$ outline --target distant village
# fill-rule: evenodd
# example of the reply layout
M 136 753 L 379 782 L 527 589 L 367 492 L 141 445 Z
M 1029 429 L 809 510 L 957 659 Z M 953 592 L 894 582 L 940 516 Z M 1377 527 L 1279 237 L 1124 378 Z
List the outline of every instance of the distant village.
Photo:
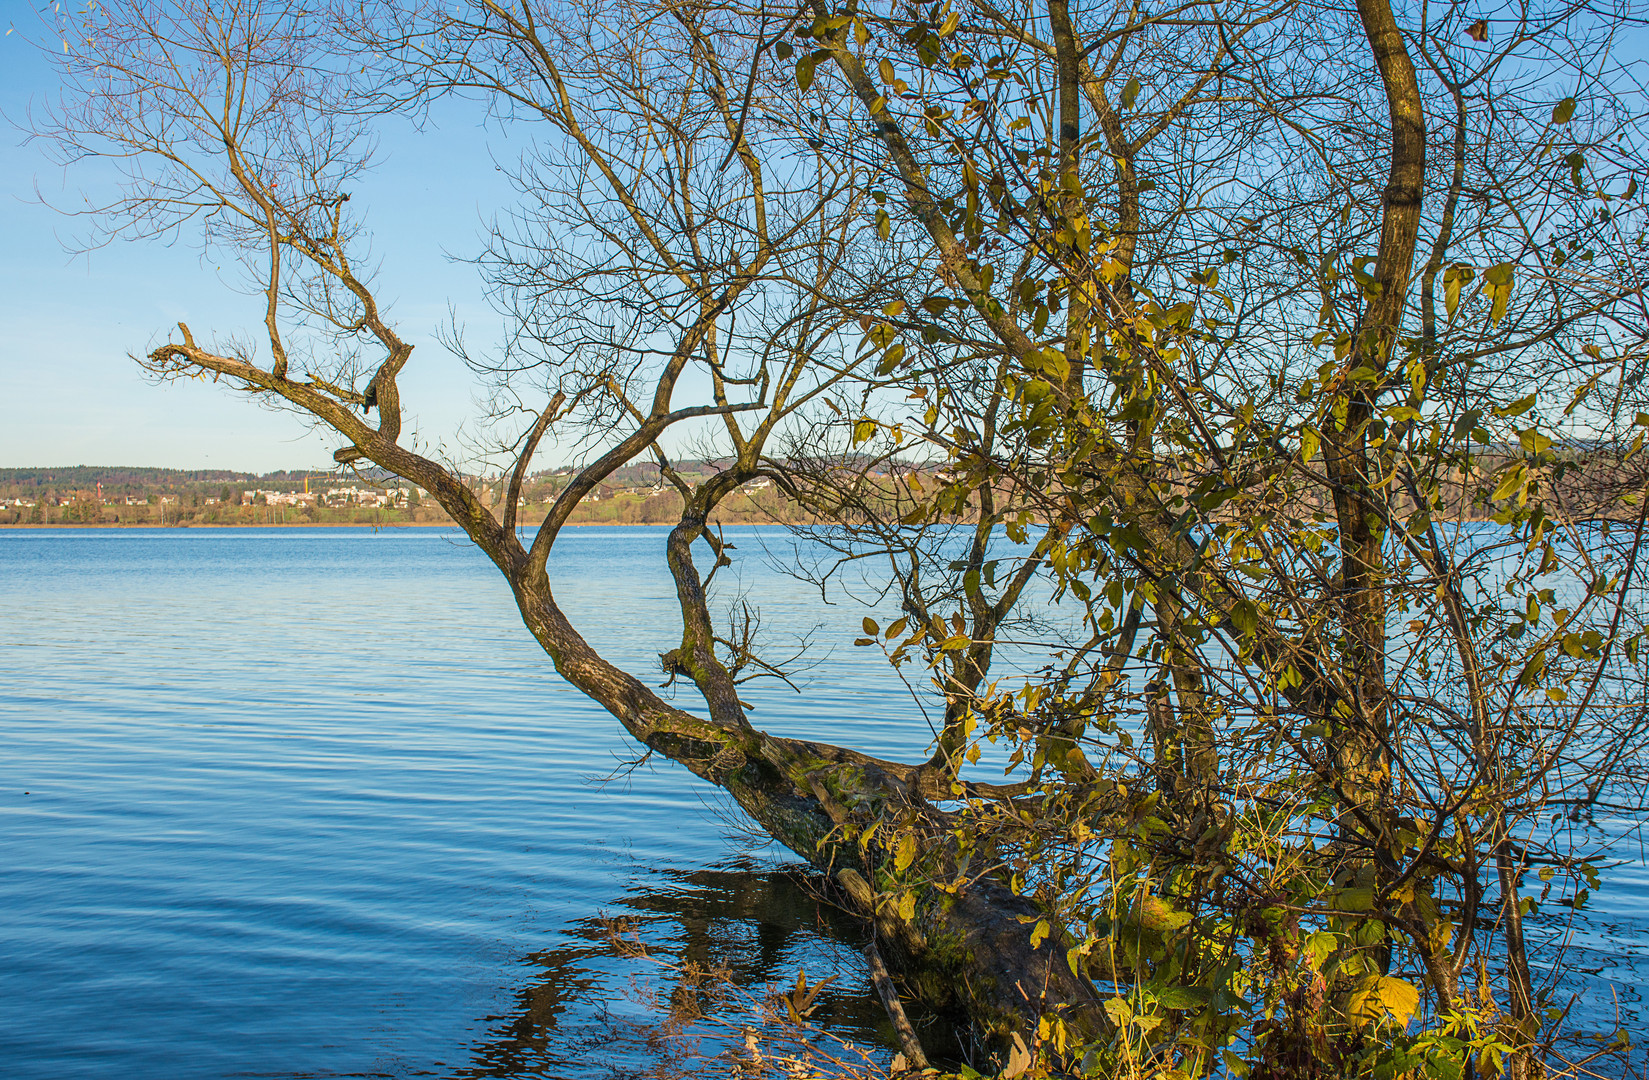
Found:
M 237 505 L 345 507 L 349 506 L 406 508 L 413 490 L 406 487 L 381 490 L 351 486 L 316 492 L 294 492 L 258 489 L 245 490 L 226 499 L 206 495 L 198 505 L 211 507 L 227 503 Z M 179 504 L 181 498 L 176 495 L 153 495 L 146 497 L 128 494 L 116 499 L 105 498 L 100 490 L 94 493 L 78 491 L 65 495 L 53 493 L 37 497 L 17 496 L 0 499 L 0 508 L 31 509 L 38 507 L 68 507 L 89 502 L 94 505 L 130 507 Z
M 290 506 L 300 507 L 311 506 L 335 508 L 350 507 L 389 507 L 404 509 L 422 494 L 415 489 L 406 486 L 380 489 L 349 486 L 329 488 L 323 491 L 301 491 L 293 492 L 270 489 L 251 489 L 240 492 L 241 505 Z M 208 497 L 204 505 L 214 505 L 219 501 Z

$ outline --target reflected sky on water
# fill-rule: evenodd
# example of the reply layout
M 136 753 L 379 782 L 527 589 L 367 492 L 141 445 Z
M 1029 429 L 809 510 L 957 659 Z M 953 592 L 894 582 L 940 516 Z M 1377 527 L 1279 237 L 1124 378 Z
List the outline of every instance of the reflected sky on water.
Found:
M 772 872 L 794 858 L 735 834 L 717 791 L 664 761 L 607 781 L 635 752 L 614 720 L 563 683 L 521 624 L 498 573 L 465 541 L 441 531 L 305 530 L 0 532 L 0 956 L 0 1072 L 9 1077 L 606 1076 L 601 1046 L 584 1045 L 601 1008 L 647 971 L 600 955 L 588 921 L 600 911 L 634 911 L 664 952 L 715 951 L 755 983 L 840 972 L 844 1030 L 875 1040 L 880 1017 L 858 970 L 858 940 L 820 918 L 816 902 Z M 670 642 L 661 530 L 572 530 L 557 558 L 560 595 L 598 645 L 645 676 Z M 878 670 L 848 650 L 836 672 L 865 671 L 803 698 L 784 690 L 753 695 L 772 726 L 831 737 L 860 717 Z M 775 616 L 819 622 L 817 598 L 769 587 Z M 869 738 L 879 750 L 907 752 L 927 734 L 880 722 Z
M 498 572 L 462 538 L 438 529 L 0 531 L 0 987 L 0 1073 L 10 1080 L 383 1076 L 583 1078 L 621 1074 L 642 1065 L 611 1033 L 614 1011 L 637 1009 L 631 983 L 669 985 L 667 972 L 611 954 L 597 916 L 626 916 L 661 958 L 728 965 L 746 987 L 838 975 L 820 1010 L 834 1031 L 887 1046 L 889 1033 L 861 972 L 858 932 L 816 904 L 788 854 L 740 834 L 717 791 L 664 761 L 626 770 L 635 749 L 609 716 L 563 683 L 524 629 Z M 877 650 L 851 648 L 862 609 L 838 605 L 766 566 L 756 530 L 729 530 L 744 557 L 722 583 L 728 603 L 742 595 L 761 611 L 776 653 L 811 632 L 819 665 L 799 695 L 775 684 L 749 690 L 758 726 L 910 758 L 927 746 L 929 729 Z M 597 648 L 645 678 L 672 641 L 673 589 L 663 566 L 664 529 L 576 529 L 563 537 L 553 566 L 558 598 Z M 1641 1030 L 1649 881 L 1640 862 L 1613 871 L 1576 934 L 1592 1014 L 1618 996 L 1627 1024 Z

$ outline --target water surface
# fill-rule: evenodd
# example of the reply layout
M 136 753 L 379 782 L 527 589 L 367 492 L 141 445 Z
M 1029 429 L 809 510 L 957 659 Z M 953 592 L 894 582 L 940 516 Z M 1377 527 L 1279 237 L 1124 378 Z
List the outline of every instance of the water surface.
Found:
M 739 835 L 716 791 L 665 761 L 606 782 L 635 752 L 615 721 L 561 681 L 521 623 L 499 574 L 467 541 L 437 530 L 269 529 L 0 532 L 0 1070 L 6 1077 L 595 1076 L 615 1065 L 597 1021 L 643 970 L 607 957 L 594 916 L 629 912 L 665 954 L 728 961 L 748 986 L 792 978 L 797 967 L 845 976 L 827 1008 L 841 1029 L 873 1038 L 881 1017 L 859 974 L 852 928 L 829 925 L 776 850 Z M 671 645 L 662 530 L 571 530 L 558 551 L 559 594 L 599 646 L 644 676 Z M 810 693 L 756 695 L 772 724 L 829 737 L 875 704 L 840 666 L 836 685 Z M 775 618 L 817 624 L 818 597 L 760 580 Z M 904 751 L 927 736 L 878 724 L 878 749 Z
M 836 973 L 823 1013 L 836 1031 L 885 1044 L 882 1017 L 860 974 L 857 932 L 819 908 L 788 855 L 743 833 L 716 790 L 665 762 L 628 770 L 636 751 L 612 718 L 563 683 L 522 625 L 498 572 L 461 537 L 435 529 L 0 531 L 0 1075 L 22 1079 L 378 1076 L 587 1078 L 637 1070 L 647 1064 L 608 1038 L 613 1012 L 640 1014 L 625 990 L 652 970 L 609 955 L 597 915 L 626 915 L 663 955 L 731 966 L 744 986 Z M 923 751 L 930 732 L 876 650 L 851 648 L 861 613 L 745 557 L 722 583 L 725 603 L 744 597 L 760 612 L 775 653 L 811 632 L 820 665 L 798 695 L 778 685 L 748 690 L 757 725 L 904 757 Z M 597 648 L 645 678 L 672 640 L 674 592 L 663 566 L 664 529 L 568 529 L 553 564 L 558 597 Z M 1649 981 L 1649 878 L 1640 859 L 1617 868 L 1573 927 L 1579 1014 L 1589 1026 L 1643 1030 L 1643 989 Z M 729 530 L 744 557 L 787 543 L 782 533 Z M 1592 831 L 1600 839 L 1630 823 L 1604 821 Z

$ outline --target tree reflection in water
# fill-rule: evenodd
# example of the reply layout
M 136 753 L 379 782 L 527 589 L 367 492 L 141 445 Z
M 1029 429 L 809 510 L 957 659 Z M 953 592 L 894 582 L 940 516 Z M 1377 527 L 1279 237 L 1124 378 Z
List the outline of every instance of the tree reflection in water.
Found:
M 821 995 L 813 1020 L 843 1038 L 892 1051 L 896 1038 L 862 968 L 863 927 L 819 899 L 802 869 L 772 869 L 741 861 L 720 869 L 657 872 L 616 900 L 605 916 L 627 921 L 653 956 L 668 962 L 729 970 L 735 985 L 760 995 L 769 984 L 792 984 L 800 968 L 811 981 L 837 976 Z M 569 929 L 573 942 L 522 958 L 533 974 L 516 993 L 512 1012 L 485 1018 L 487 1038 L 471 1049 L 472 1061 L 451 1074 L 454 1078 L 535 1077 L 575 1078 L 656 1074 L 663 1062 L 640 1045 L 613 1037 L 619 1028 L 656 1023 L 660 1018 L 635 991 L 636 985 L 649 986 L 659 1000 L 668 1002 L 680 976 L 667 968 L 615 955 L 602 918 L 592 916 Z M 954 1055 L 956 1033 L 943 1018 L 912 1012 L 926 1044 L 946 1058 Z

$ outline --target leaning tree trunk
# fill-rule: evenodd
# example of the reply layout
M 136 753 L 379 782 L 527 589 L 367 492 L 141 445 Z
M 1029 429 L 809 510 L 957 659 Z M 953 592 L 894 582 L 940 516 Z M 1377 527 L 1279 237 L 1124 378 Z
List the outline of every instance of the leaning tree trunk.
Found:
M 900 891 L 915 893 L 914 903 L 903 910 L 889 899 L 896 877 L 892 853 L 876 843 L 862 845 L 853 838 L 877 820 L 898 820 L 903 829 L 926 837 L 924 860 L 950 867 L 943 839 L 944 813 L 933 802 L 954 797 L 950 781 L 932 769 L 880 759 L 843 747 L 766 734 L 742 721 L 704 719 L 671 706 L 638 680 L 601 658 L 571 626 L 543 580 L 530 586 L 514 582 L 523 618 L 565 679 L 610 711 L 638 742 L 725 790 L 767 833 L 835 882 L 845 903 L 866 918 L 901 969 L 907 986 L 928 1005 L 967 1016 L 985 1033 L 999 1038 L 1034 1026 L 1040 1015 L 1058 1013 L 1074 1031 L 1097 1034 L 1105 1029 L 1106 1018 L 1092 984 L 1072 971 L 1056 934 L 1032 947 L 1028 926 L 1041 914 L 1033 903 L 988 875 L 947 888 L 903 882 Z M 965 795 L 1002 794 L 995 786 L 965 783 Z

